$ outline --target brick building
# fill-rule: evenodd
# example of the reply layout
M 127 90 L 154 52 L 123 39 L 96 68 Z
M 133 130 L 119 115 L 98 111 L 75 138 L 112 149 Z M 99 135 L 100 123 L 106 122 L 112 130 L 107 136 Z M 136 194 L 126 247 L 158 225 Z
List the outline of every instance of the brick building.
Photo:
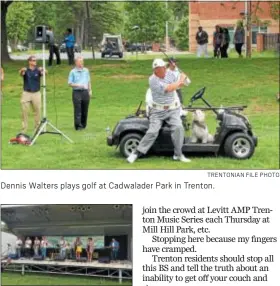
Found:
M 228 2 L 224 1 L 214 2 L 193 1 L 189 3 L 189 52 L 195 52 L 197 45 L 195 38 L 198 27 L 202 26 L 209 36 L 209 46 L 212 46 L 213 34 L 216 25 L 228 28 L 232 42 L 234 31 L 237 21 L 242 19 L 242 15 L 245 11 L 245 2 Z M 259 4 L 256 15 L 262 21 L 268 21 L 271 23 L 267 26 L 252 24 L 252 44 L 254 47 L 257 43 L 257 33 L 279 33 L 279 22 L 272 19 L 270 13 L 270 2 L 259 2 Z M 256 10 L 257 2 L 253 1 L 251 5 L 252 12 Z

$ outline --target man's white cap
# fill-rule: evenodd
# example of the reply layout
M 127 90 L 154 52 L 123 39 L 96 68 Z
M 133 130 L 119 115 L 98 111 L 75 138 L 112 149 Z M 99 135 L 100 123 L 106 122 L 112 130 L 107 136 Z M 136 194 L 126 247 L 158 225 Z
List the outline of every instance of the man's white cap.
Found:
M 153 61 L 152 68 L 154 69 L 158 67 L 164 67 L 168 64 L 165 62 L 161 59 L 156 59 Z

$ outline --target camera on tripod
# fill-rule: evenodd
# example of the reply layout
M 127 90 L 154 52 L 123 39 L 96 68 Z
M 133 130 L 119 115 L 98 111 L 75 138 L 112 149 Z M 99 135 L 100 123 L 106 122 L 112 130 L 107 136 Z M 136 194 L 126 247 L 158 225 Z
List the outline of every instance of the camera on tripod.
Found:
M 41 26 L 36 26 L 35 29 L 35 42 L 38 43 L 47 43 L 49 42 L 49 38 L 47 34 L 47 26 L 39 25 Z

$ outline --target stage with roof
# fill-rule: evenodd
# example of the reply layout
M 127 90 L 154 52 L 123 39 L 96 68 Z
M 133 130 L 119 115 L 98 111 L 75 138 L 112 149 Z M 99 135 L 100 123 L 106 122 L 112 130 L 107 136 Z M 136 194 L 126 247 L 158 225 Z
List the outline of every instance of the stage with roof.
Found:
M 66 259 L 62 261 L 57 261 L 53 258 L 56 251 L 55 247 L 49 247 L 46 260 L 40 261 L 28 258 L 13 259 L 6 269 L 6 271 L 17 271 L 23 274 L 29 272 L 53 273 L 67 275 L 81 275 L 112 278 L 117 278 L 121 283 L 123 279 L 132 279 L 132 205 L 117 205 L 1 205 L 1 219 L 5 224 L 5 228 L 10 232 L 24 239 L 29 236 L 33 240 L 36 236 L 40 239 L 42 236 L 51 237 L 74 237 L 78 236 L 83 237 L 98 237 L 100 245 L 95 251 L 93 262 L 77 262 L 76 260 Z M 106 251 L 113 237 L 120 243 L 120 249 L 117 261 L 107 261 L 103 263 L 101 257 Z M 84 248 L 82 256 L 86 257 L 86 253 Z

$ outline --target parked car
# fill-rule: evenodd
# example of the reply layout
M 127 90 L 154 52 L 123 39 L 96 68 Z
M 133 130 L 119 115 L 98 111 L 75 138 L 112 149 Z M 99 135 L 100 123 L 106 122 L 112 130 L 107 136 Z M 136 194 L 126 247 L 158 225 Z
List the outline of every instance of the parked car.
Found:
M 101 56 L 103 59 L 106 55 L 110 55 L 110 51 L 106 49 L 106 44 L 107 40 L 111 41 L 111 42 L 113 46 L 112 55 L 120 56 L 118 57 L 122 59 L 124 50 L 123 46 L 122 39 L 121 35 L 116 35 L 104 34 L 103 37 L 103 39 L 101 43 L 101 47 L 100 52 L 101 52 Z
M 152 46 L 151 44 L 147 44 L 147 42 L 144 46 L 144 43 L 127 43 L 125 47 L 128 52 L 143 51 L 150 51 L 152 50 Z
M 82 50 L 80 45 L 76 43 L 75 42 L 74 48 L 74 52 L 79 53 L 81 53 Z M 66 51 L 66 45 L 64 42 L 62 45 L 61 43 L 60 50 L 61 53 L 65 53 Z

